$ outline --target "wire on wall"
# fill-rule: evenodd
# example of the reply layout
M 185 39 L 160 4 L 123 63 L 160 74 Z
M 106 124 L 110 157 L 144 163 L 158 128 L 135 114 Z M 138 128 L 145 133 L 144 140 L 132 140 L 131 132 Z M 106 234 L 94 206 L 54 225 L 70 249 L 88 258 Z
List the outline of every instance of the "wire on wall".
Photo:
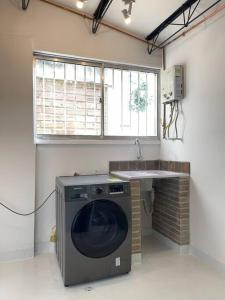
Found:
M 180 116 L 181 111 L 180 113 L 179 101 L 178 100 L 174 100 L 172 101 L 164 102 L 163 105 L 163 120 L 162 124 L 163 132 L 163 139 L 172 140 L 182 140 L 182 138 L 183 137 L 179 136 L 178 129 L 178 120 Z M 173 136 L 171 136 L 171 130 L 173 130 Z
M 7 210 L 17 215 L 22 216 L 29 216 L 38 212 L 47 202 L 50 198 L 56 191 L 57 190 L 53 190 L 46 198 L 41 205 L 34 210 L 28 213 L 22 213 L 14 210 L 9 207 L 1 202 L 0 201 L 0 205 L 6 209 Z

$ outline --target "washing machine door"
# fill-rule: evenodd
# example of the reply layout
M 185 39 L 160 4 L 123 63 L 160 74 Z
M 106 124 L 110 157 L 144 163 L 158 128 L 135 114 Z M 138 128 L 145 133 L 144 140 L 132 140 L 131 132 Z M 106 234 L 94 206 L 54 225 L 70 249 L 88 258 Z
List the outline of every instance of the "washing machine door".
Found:
M 120 246 L 126 238 L 128 231 L 128 222 L 125 214 L 121 207 L 115 203 L 109 200 L 96 200 L 86 205 L 78 212 L 73 221 L 71 231 L 71 235 L 73 243 L 77 250 L 84 255 L 91 258 L 101 258 L 109 255 L 119 248 Z

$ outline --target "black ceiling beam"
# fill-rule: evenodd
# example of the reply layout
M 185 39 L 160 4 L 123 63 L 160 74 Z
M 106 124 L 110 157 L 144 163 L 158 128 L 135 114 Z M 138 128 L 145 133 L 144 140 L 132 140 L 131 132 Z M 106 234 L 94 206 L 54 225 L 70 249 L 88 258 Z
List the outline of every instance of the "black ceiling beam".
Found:
M 199 0 L 188 0 L 173 13 L 163 22 L 151 33 L 146 37 L 147 42 L 148 41 L 153 40 L 167 27 L 181 15 L 187 10 L 191 8 L 193 4 L 197 2 Z
M 93 17 L 92 32 L 95 33 L 96 33 L 101 22 L 101 21 L 106 13 L 111 4 L 112 4 L 113 0 L 100 0 L 99 4 L 95 12 L 94 13 Z
M 196 16 L 195 12 L 199 5 L 202 0 L 199 0 L 195 1 L 187 1 L 177 10 L 159 26 L 145 39 L 148 41 L 148 53 L 150 54 L 158 48 L 162 48 L 167 46 L 167 45 L 171 43 L 171 39 L 175 40 L 174 36 L 175 36 L 184 29 L 186 28 L 204 14 L 218 4 L 221 0 L 214 1 L 214 2 L 200 13 L 199 12 Z M 178 29 L 173 32 L 173 34 L 168 37 L 159 44 L 155 45 L 159 35 L 166 27 L 172 25 L 178 26 Z M 180 15 L 183 15 L 183 20 L 178 23 L 173 23 L 173 21 L 177 19 Z M 152 43 L 149 42 L 151 41 L 146 39 L 148 38 L 152 39 Z M 185 14 L 185 12 L 187 9 L 189 13 Z
M 28 8 L 30 0 L 22 0 L 22 9 L 25 10 Z

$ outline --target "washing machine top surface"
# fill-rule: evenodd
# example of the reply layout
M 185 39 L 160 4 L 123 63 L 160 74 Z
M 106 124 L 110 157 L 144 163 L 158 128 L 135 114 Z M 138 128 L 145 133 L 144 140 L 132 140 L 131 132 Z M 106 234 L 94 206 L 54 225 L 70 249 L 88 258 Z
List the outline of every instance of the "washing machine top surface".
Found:
M 64 186 L 70 186 L 91 185 L 102 184 L 121 183 L 125 183 L 130 181 L 120 179 L 116 177 L 114 177 L 110 175 L 83 175 L 81 176 L 63 176 L 57 177 L 57 181 L 61 183 Z

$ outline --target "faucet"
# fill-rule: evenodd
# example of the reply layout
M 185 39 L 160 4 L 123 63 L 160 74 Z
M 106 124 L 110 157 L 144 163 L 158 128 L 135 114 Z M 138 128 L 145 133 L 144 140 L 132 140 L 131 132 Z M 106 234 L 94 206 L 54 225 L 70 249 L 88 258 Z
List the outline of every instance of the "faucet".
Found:
M 137 160 L 143 160 L 142 152 L 141 147 L 141 146 L 140 142 L 138 138 L 136 138 L 135 141 L 135 145 L 139 146 L 138 147 Z

